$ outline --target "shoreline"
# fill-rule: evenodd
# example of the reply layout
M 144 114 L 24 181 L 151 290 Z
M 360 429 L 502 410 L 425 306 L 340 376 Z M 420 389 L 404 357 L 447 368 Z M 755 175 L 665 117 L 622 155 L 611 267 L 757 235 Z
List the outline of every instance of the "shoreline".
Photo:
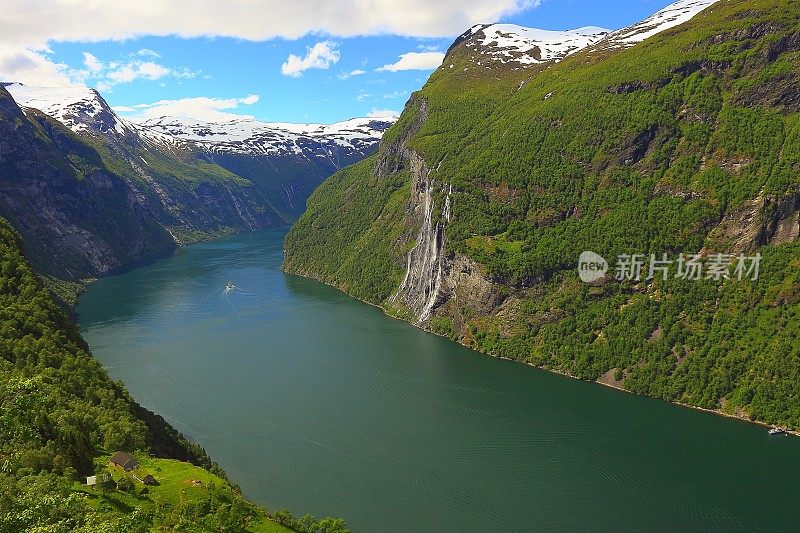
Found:
M 584 380 L 563 371 L 538 366 L 501 355 L 494 355 L 480 351 L 459 341 L 455 341 L 449 337 L 434 332 L 416 323 L 391 314 L 382 306 L 353 296 L 340 287 L 322 280 L 318 276 L 307 273 L 288 271 L 281 264 L 281 273 L 302 277 L 315 281 L 340 291 L 349 298 L 379 309 L 384 316 L 409 324 L 425 332 L 455 343 L 479 355 L 496 359 L 507 361 L 535 369 L 555 374 L 589 384 L 596 384 L 610 389 L 680 407 L 704 412 L 767 429 L 778 428 L 783 429 L 786 435 L 800 437 L 800 430 L 791 430 L 742 416 L 724 412 L 718 409 L 710 409 L 680 402 L 673 402 L 650 396 L 640 394 L 609 383 L 604 383 L 598 380 Z
M 769 429 L 780 427 L 739 415 L 724 412 L 719 409 L 710 409 L 680 402 L 673 402 L 650 396 L 642 395 L 613 384 L 603 382 L 599 380 L 585 380 L 559 370 L 538 366 L 501 355 L 494 355 L 480 351 L 457 340 L 430 330 L 417 323 L 391 314 L 382 306 L 351 295 L 341 287 L 323 280 L 318 276 L 309 272 L 301 271 L 290 271 L 285 269 L 284 262 L 279 269 L 282 273 L 312 280 L 335 289 L 350 298 L 377 309 L 385 316 L 411 325 L 425 332 L 455 343 L 479 355 L 523 365 L 530 368 L 548 372 L 586 383 L 592 383 L 629 394 L 660 401 L 665 403 L 712 414 Z M 230 236 L 231 235 L 292 228 L 288 225 L 271 228 L 265 228 L 249 231 L 242 231 L 178 245 L 175 249 Z M 148 261 L 138 261 L 134 264 L 130 265 L 123 271 L 106 273 L 103 278 L 112 276 L 147 265 Z M 93 277 L 81 280 L 86 288 L 100 277 Z M 792 430 L 783 428 L 787 435 L 800 437 L 800 430 Z M 86 293 L 85 289 L 80 294 L 72 311 L 77 316 L 77 302 Z M 283 253 L 285 263 L 285 247 Z

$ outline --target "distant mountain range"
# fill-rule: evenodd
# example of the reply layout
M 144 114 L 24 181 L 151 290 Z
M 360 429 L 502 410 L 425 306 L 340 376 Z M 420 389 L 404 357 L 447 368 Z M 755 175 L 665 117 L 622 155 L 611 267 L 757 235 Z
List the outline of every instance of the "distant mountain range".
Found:
M 344 122 L 326 125 L 318 124 L 268 123 L 249 118 L 233 119 L 222 123 L 174 117 L 163 117 L 138 120 L 127 120 L 117 115 L 96 90 L 85 87 L 34 87 L 16 83 L 6 83 L 5 87 L 20 106 L 38 110 L 57 120 L 77 134 L 96 133 L 121 136 L 136 135 L 144 142 L 171 148 L 176 146 L 215 153 L 286 155 L 303 155 L 329 159 L 332 164 L 339 165 L 339 158 L 363 156 L 371 151 L 383 133 L 394 121 L 390 119 L 356 118 Z
M 308 195 L 330 174 L 374 152 L 383 132 L 394 122 L 388 119 L 354 119 L 333 125 L 269 123 L 246 119 L 217 123 L 166 117 L 138 122 L 119 117 L 96 90 L 82 87 L 45 88 L 5 82 L 0 90 L 0 100 L 9 135 L 0 139 L 0 212 L 22 233 L 28 254 L 38 269 L 68 279 L 102 274 L 176 245 L 234 231 L 278 226 L 290 222 L 303 212 Z
M 374 144 L 394 121 L 365 118 L 358 118 L 330 125 L 314 124 L 268 123 L 250 119 L 237 119 L 224 122 L 212 122 L 189 120 L 171 117 L 161 117 L 132 123 L 142 136 L 155 142 L 174 144 L 186 143 L 211 153 L 280 154 L 304 154 L 322 159 L 340 156 L 364 155 L 374 148 Z

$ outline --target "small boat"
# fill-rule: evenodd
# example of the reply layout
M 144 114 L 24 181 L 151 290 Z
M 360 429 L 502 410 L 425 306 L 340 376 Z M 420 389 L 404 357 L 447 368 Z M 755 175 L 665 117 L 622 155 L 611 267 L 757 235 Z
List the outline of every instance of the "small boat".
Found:
M 770 435 L 782 435 L 787 434 L 785 430 L 781 428 L 773 428 L 768 431 L 769 436 Z
M 228 292 L 234 289 L 235 289 L 235 285 L 230 281 L 228 281 L 225 287 L 225 292 Z

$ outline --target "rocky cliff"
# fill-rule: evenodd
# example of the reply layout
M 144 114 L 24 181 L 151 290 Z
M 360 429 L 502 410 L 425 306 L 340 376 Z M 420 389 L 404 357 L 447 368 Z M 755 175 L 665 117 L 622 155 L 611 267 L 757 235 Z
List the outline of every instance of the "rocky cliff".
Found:
M 97 150 L 82 142 L 62 125 L 41 114 L 26 117 L 5 89 L 0 88 L 0 212 L 23 236 L 31 262 L 47 273 L 66 278 L 100 274 L 119 266 L 171 248 L 175 243 L 166 228 L 152 217 L 147 196 L 124 179 L 107 168 Z
M 188 139 L 155 124 L 141 125 L 119 118 L 95 90 L 78 88 L 40 88 L 9 84 L 0 88 L 0 211 L 23 236 L 28 255 L 39 270 L 65 280 L 101 275 L 178 245 L 226 233 L 279 226 L 294 220 L 304 210 L 307 197 L 330 173 L 371 153 L 389 122 L 365 120 L 349 127 L 301 135 L 287 130 L 295 125 L 284 125 L 281 131 L 290 136 L 275 144 L 275 128 L 260 128 L 258 138 L 229 139 L 232 125 L 224 125 L 220 131 L 229 138 L 213 141 Z

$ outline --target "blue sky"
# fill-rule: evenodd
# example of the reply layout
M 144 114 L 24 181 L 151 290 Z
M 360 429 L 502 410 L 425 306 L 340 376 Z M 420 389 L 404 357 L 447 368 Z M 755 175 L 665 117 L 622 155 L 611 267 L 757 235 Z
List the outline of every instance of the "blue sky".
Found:
M 432 36 L 402 35 L 415 32 L 406 28 L 370 36 L 347 36 L 340 20 L 320 29 L 296 38 L 272 37 L 267 38 L 146 36 L 127 38 L 110 34 L 115 40 L 82 33 L 39 37 L 50 50 L 41 50 L 41 45 L 28 46 L 44 61 L 57 65 L 60 74 L 66 74 L 71 81 L 97 87 L 112 106 L 129 116 L 162 112 L 191 114 L 196 109 L 212 118 L 223 117 L 228 113 L 249 115 L 263 120 L 294 122 L 332 122 L 387 110 L 400 111 L 411 92 L 422 86 L 433 68 L 422 54 L 445 50 L 464 27 L 457 30 L 441 24 L 421 32 Z M 515 8 L 488 22 L 508 22 L 532 27 L 561 30 L 590 25 L 616 29 L 638 21 L 669 4 L 671 0 L 542 0 L 537 7 L 535 0 L 520 0 Z M 377 70 L 400 60 L 401 55 L 410 52 L 421 69 L 409 70 Z M 26 65 L 23 57 L 4 60 L 0 55 L 0 78 L 13 81 L 15 65 Z M 42 68 L 26 75 L 18 72 L 17 77 L 28 83 L 48 84 Z M 176 23 L 174 32 L 188 33 L 180 23 Z M 475 13 L 457 13 L 468 21 Z M 170 25 L 154 33 L 171 32 Z M 477 7 L 483 9 L 493 2 L 487 1 Z M 228 31 L 245 34 L 249 29 Z M 298 26 L 296 33 L 302 33 L 304 26 Z M 0 14 L 0 34 L 4 23 Z

